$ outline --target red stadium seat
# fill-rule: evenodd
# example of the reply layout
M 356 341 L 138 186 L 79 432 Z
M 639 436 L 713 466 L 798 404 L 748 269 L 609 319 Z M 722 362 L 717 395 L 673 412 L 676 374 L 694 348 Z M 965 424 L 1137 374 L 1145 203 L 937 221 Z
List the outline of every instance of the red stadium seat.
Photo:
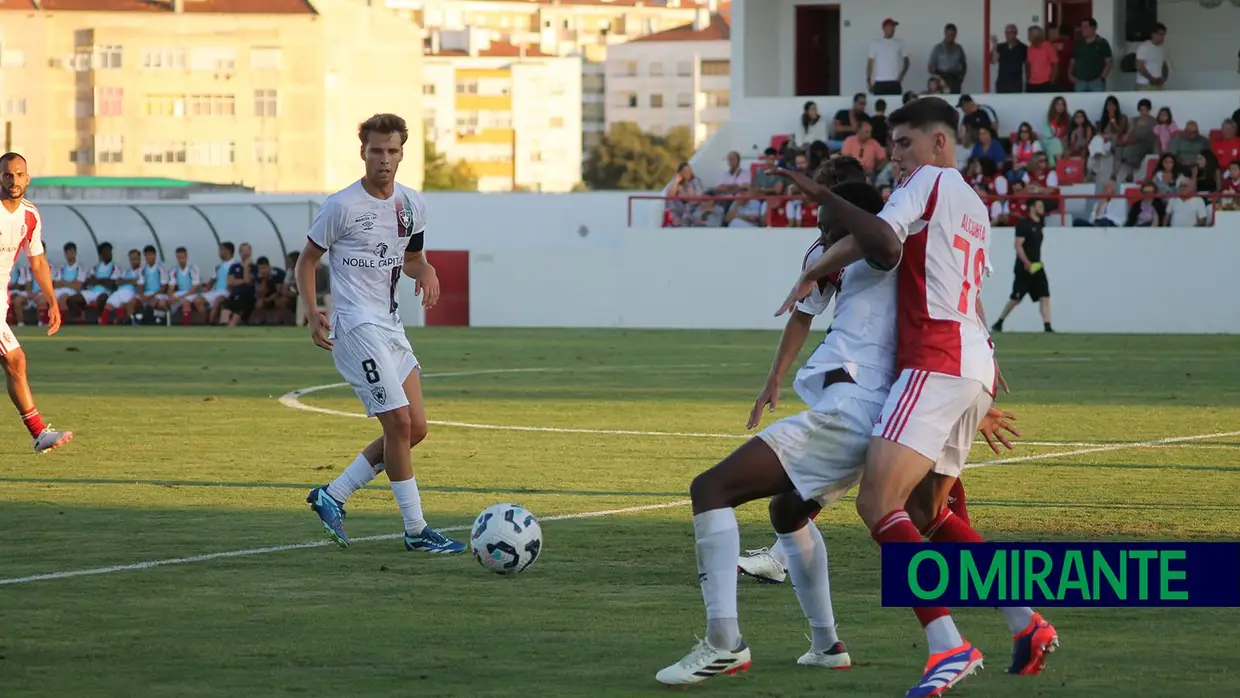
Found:
M 1066 186 L 1080 183 L 1085 181 L 1086 169 L 1086 163 L 1084 159 L 1074 158 L 1060 158 L 1056 164 L 1057 178 L 1061 186 Z
M 775 149 L 778 151 L 784 144 L 790 140 L 790 136 L 786 134 L 778 134 L 772 136 L 770 140 L 770 147 Z
M 1208 135 L 1208 139 L 1211 143 L 1223 140 L 1223 133 L 1222 129 L 1212 129 Z

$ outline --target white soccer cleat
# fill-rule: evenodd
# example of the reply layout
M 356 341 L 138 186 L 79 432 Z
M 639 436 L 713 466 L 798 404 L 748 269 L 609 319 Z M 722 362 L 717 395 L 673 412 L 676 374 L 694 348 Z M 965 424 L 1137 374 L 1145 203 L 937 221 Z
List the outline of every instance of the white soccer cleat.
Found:
M 843 642 L 836 642 L 831 648 L 825 651 L 816 651 L 811 648 L 796 661 L 798 665 L 820 667 L 837 670 L 849 669 L 852 667 L 851 658 L 847 651 Z
M 34 449 L 35 453 L 45 453 L 56 449 L 66 444 L 71 441 L 74 435 L 72 431 L 67 431 L 61 432 L 52 430 L 50 427 L 46 427 L 34 440 Z
M 710 645 L 708 640 L 699 640 L 696 647 L 679 662 L 663 669 L 656 674 L 656 681 L 666 685 L 690 685 L 700 683 L 720 674 L 733 675 L 739 672 L 747 671 L 751 664 L 751 654 L 747 645 L 742 641 L 741 646 L 733 651 L 720 650 Z
M 782 583 L 787 578 L 787 572 L 783 565 L 771 554 L 768 548 L 747 551 L 746 555 L 738 558 L 738 571 L 763 583 L 774 584 Z

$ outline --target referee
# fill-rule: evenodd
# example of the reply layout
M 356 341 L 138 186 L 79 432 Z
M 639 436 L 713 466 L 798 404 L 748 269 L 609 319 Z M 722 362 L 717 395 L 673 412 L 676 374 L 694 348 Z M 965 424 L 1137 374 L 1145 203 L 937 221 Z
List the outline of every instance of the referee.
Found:
M 1047 275 L 1041 260 L 1041 251 L 1044 234 L 1044 218 L 1047 204 L 1042 199 L 1034 199 L 1029 202 L 1028 217 L 1019 221 L 1016 226 L 1014 244 L 1016 252 L 1015 276 L 1010 298 L 991 330 L 1002 333 L 1004 321 L 1026 295 L 1039 304 L 1045 332 L 1052 332 L 1049 285 Z

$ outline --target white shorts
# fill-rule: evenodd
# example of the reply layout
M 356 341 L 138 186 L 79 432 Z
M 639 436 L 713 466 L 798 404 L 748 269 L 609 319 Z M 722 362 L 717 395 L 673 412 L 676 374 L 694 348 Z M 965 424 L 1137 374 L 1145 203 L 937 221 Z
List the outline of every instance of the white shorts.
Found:
M 83 293 L 82 291 L 68 287 L 55 288 L 55 296 L 58 298 L 64 298 Z
M 989 410 L 993 399 L 981 382 L 970 379 L 922 370 L 905 369 L 892 387 L 880 419 L 874 424 L 873 435 L 905 446 L 936 462 L 934 472 L 951 477 L 960 477 L 978 426 Z
M 201 293 L 201 297 L 209 304 L 213 304 L 218 300 L 225 300 L 229 297 L 230 292 L 226 290 L 209 290 Z
M 826 508 L 860 481 L 874 422 L 883 408 L 886 392 L 867 390 L 853 383 L 844 382 L 829 385 L 814 408 L 775 422 L 758 435 L 776 454 L 801 498 L 806 501 L 814 500 Z
M 166 294 L 161 294 L 162 297 L 168 299 L 170 302 L 170 307 L 174 309 L 178 308 L 184 303 L 191 303 L 200 295 L 197 293 L 184 293 L 186 294 L 171 296 L 171 297 Z
M 20 348 L 20 345 L 6 321 L 8 307 L 0 303 L 0 356 L 3 356 Z
M 99 290 L 89 289 L 82 291 L 83 299 L 89 304 L 97 304 L 101 297 L 109 294 L 109 291 L 101 289 Z
M 404 330 L 395 330 L 371 324 L 364 324 L 336 334 L 333 338 L 333 360 L 342 377 L 352 386 L 366 410 L 368 417 L 409 406 L 409 402 L 403 387 L 405 380 L 419 365 Z
M 110 307 L 118 307 L 128 303 L 137 297 L 136 290 L 131 288 L 120 288 L 115 291 L 107 298 L 106 305 Z

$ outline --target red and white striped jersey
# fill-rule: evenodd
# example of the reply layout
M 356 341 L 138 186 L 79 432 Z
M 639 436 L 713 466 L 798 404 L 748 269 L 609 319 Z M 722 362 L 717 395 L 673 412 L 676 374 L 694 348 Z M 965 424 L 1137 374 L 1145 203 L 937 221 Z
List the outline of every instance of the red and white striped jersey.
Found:
M 0 206 L 0 278 L 9 279 L 19 253 L 24 247 L 30 257 L 44 255 L 41 216 L 33 203 L 23 198 L 14 212 L 10 212 L 5 206 Z
M 977 307 L 988 262 L 988 246 L 991 231 L 987 206 L 956 169 L 925 166 L 917 169 L 895 190 L 879 216 L 889 223 L 904 244 L 898 283 L 898 337 L 897 366 L 901 369 L 917 369 L 973 379 L 992 390 L 995 378 L 993 356 L 986 327 L 978 315 Z

